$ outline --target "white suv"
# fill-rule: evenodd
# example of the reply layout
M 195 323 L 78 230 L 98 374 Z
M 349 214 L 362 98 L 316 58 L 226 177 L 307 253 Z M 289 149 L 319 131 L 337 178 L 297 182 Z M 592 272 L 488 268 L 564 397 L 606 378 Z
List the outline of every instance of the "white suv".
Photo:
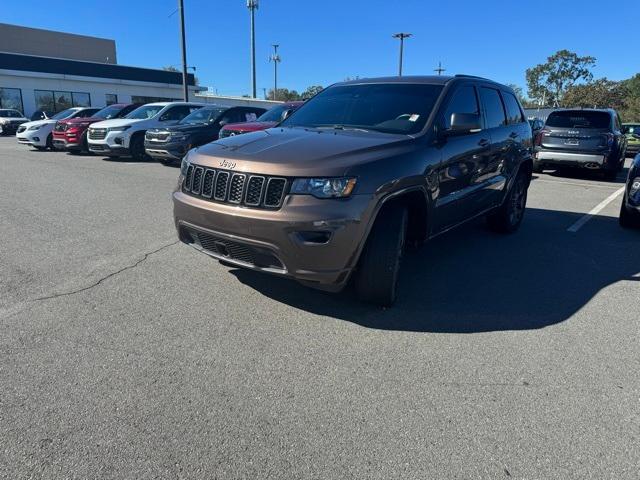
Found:
M 144 138 L 147 129 L 174 125 L 189 114 L 206 105 L 201 103 L 179 102 L 159 102 L 144 105 L 133 111 L 124 118 L 103 121 L 92 124 L 88 132 L 88 147 L 91 152 L 108 156 L 130 156 L 137 160 L 145 159 Z
M 18 142 L 22 144 L 30 145 L 39 150 L 44 150 L 48 148 L 53 150 L 53 137 L 52 132 L 58 120 L 74 118 L 83 118 L 90 117 L 101 108 L 87 107 L 73 107 L 60 112 L 47 119 L 40 120 L 23 123 L 18 127 L 16 135 Z

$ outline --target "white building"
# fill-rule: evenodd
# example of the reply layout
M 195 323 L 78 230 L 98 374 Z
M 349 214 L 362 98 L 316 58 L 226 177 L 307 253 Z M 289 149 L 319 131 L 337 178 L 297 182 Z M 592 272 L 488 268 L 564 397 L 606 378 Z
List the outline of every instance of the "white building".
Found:
M 115 103 L 146 103 L 154 101 L 183 100 L 182 74 L 178 72 L 119 65 L 115 63 L 116 54 L 114 41 L 65 33 L 0 24 L 0 38 L 7 40 L 0 43 L 0 108 L 12 108 L 20 110 L 28 117 L 38 110 L 57 112 L 72 106 L 89 106 L 100 107 Z M 197 86 L 193 74 L 188 74 L 190 100 L 227 105 L 249 105 L 269 106 L 277 102 L 243 98 L 210 96 L 206 92 L 206 88 Z M 195 95 L 202 91 L 203 96 Z

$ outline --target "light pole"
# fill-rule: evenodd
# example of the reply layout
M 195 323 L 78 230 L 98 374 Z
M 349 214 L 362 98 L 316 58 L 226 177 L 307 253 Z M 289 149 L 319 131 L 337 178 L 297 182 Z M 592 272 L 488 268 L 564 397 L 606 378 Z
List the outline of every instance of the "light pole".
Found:
M 255 12 L 258 8 L 258 0 L 246 0 L 247 7 L 250 11 L 250 26 L 251 34 L 250 32 L 251 44 L 251 67 L 252 89 L 252 97 L 256 99 L 256 70 L 255 47 Z
M 178 6 L 180 15 L 181 37 L 182 61 L 183 85 L 183 93 L 184 101 L 187 102 L 189 94 L 188 91 L 188 76 L 187 69 L 186 46 L 185 32 L 184 19 L 184 9 L 183 0 L 178 0 Z
M 411 37 L 413 35 L 410 33 L 397 33 L 393 35 L 393 38 L 398 38 L 400 41 L 399 63 L 399 76 L 402 76 L 403 62 L 403 49 L 404 39 L 407 38 Z
M 281 58 L 277 51 L 279 46 L 278 44 L 273 44 L 274 49 L 274 53 L 270 56 L 269 60 L 273 62 L 274 64 L 274 87 L 273 100 L 277 100 L 277 73 L 278 63 L 281 62 Z

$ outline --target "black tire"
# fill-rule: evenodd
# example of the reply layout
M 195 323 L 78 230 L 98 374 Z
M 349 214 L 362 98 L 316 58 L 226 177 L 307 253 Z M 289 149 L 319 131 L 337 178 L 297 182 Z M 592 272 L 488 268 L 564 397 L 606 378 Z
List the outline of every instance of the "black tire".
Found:
M 521 169 L 518 173 L 511 188 L 506 197 L 502 205 L 492 213 L 487 216 L 487 223 L 492 230 L 501 233 L 514 233 L 519 227 L 522 221 L 526 207 L 528 188 L 528 180 L 525 171 Z
M 144 161 L 149 158 L 146 154 L 144 146 L 144 135 L 138 134 L 131 139 L 129 148 L 130 154 L 133 159 L 137 161 Z
M 628 210 L 625 205 L 624 198 L 620 210 L 619 221 L 620 227 L 627 228 L 640 228 L 640 214 L 637 212 L 632 210 Z
M 544 169 L 542 165 L 534 163 L 533 170 L 534 173 L 543 173 Z
M 392 306 L 396 299 L 400 265 L 405 244 L 408 219 L 407 209 L 403 206 L 391 206 L 383 209 L 378 216 L 368 238 L 355 275 L 355 288 L 359 299 L 366 302 L 386 307 Z
M 39 151 L 44 151 L 48 148 L 46 147 L 38 146 L 34 146 L 35 149 Z
M 52 133 L 50 133 L 47 138 L 46 143 L 46 148 L 47 148 L 52 151 L 54 151 L 53 138 Z
M 617 166 L 613 168 L 605 170 L 604 172 L 604 176 L 606 180 L 611 181 L 616 181 L 619 169 Z

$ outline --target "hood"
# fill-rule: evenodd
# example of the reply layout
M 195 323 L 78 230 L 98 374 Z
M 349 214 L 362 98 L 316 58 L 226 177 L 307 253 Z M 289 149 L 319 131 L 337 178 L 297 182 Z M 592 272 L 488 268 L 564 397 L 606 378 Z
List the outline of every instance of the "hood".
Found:
M 22 117 L 0 117 L 0 123 L 3 121 L 11 122 L 20 121 L 28 122 L 29 120 L 28 118 Z
M 29 127 L 36 126 L 40 126 L 50 124 L 54 124 L 58 121 L 57 120 L 45 119 L 44 120 L 30 121 L 22 124 L 22 126 Z
M 184 124 L 180 125 L 175 125 L 162 128 L 155 128 L 149 129 L 149 131 L 156 132 L 177 132 L 188 133 L 200 131 L 204 129 L 211 129 L 213 126 L 206 124 Z
M 80 124 L 87 123 L 93 123 L 101 121 L 105 121 L 103 119 L 95 117 L 88 117 L 84 118 L 75 118 L 63 120 L 60 120 L 59 123 L 62 123 L 70 125 Z
M 124 118 L 122 119 L 113 119 L 100 121 L 93 124 L 92 123 L 92 127 L 99 128 L 111 128 L 130 125 L 144 121 L 146 119 L 128 119 Z
M 194 163 L 219 168 L 222 159 L 235 164 L 235 170 L 252 173 L 280 176 L 339 176 L 347 174 L 349 169 L 365 163 L 404 153 L 414 148 L 415 139 L 404 135 L 395 135 L 372 132 L 364 132 L 348 130 L 325 130 L 298 128 L 273 128 L 267 130 L 228 137 L 195 149 L 188 159 Z
M 264 130 L 274 127 L 278 122 L 256 122 L 249 122 L 228 124 L 223 127 L 223 130 L 229 131 L 246 132 L 250 132 Z

